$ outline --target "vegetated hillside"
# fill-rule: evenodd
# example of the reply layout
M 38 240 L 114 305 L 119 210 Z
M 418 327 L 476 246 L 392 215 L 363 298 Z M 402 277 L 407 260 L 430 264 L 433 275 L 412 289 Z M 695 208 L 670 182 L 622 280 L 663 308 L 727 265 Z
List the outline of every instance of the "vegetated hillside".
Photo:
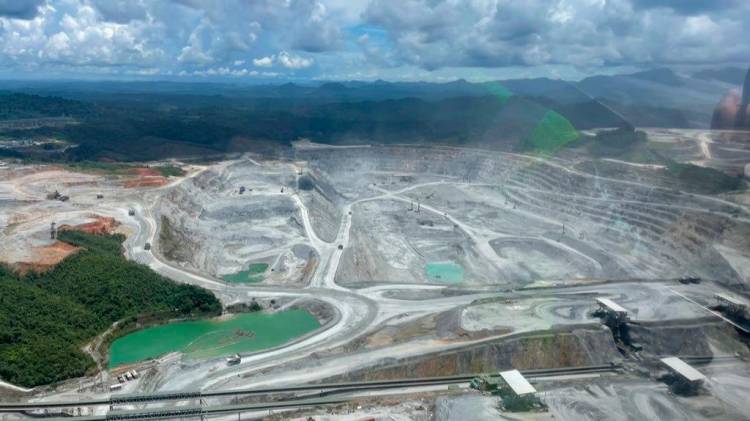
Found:
M 643 127 L 662 127 L 709 128 L 714 105 L 724 94 L 729 87 L 726 82 L 712 78 L 699 78 L 677 74 L 669 69 L 653 69 L 628 75 L 594 76 L 582 80 L 575 85 L 591 97 L 601 100 L 627 118 L 633 125 Z
M 711 168 L 703 167 L 687 163 L 679 163 L 671 161 L 667 163 L 668 173 L 684 184 L 690 187 L 688 191 L 704 194 L 715 194 L 737 190 L 743 186 L 743 179 L 738 176 L 732 177 L 721 171 Z
M 435 143 L 480 146 L 506 150 L 520 150 L 550 109 L 530 99 L 514 95 L 500 86 L 485 85 L 487 95 L 454 97 L 435 100 L 412 98 L 391 99 L 379 101 L 331 102 L 259 99 L 205 98 L 206 106 L 200 106 L 200 99 L 193 97 L 189 106 L 183 106 L 173 98 L 152 97 L 151 101 L 133 102 L 129 99 L 97 104 L 97 114 L 81 119 L 80 124 L 20 131 L 11 134 L 26 138 L 36 136 L 62 138 L 78 145 L 55 154 L 49 154 L 47 159 L 73 161 L 107 159 L 123 161 L 157 159 L 173 156 L 201 155 L 251 149 L 263 144 L 287 145 L 292 141 L 302 138 L 328 143 L 372 142 L 381 143 Z M 567 104 L 562 116 L 569 110 L 575 110 L 575 105 Z M 577 116 L 580 121 L 586 113 L 580 111 Z M 238 145 L 237 138 L 248 140 Z
M 708 194 L 717 194 L 737 190 L 745 186 L 742 177 L 732 176 L 713 168 L 697 166 L 693 164 L 677 162 L 653 148 L 647 141 L 647 136 L 645 132 L 629 129 L 622 128 L 615 130 L 598 132 L 596 136 L 587 138 L 577 145 L 586 148 L 591 157 L 612 158 L 632 162 L 662 165 L 667 169 L 663 174 L 673 180 L 680 189 L 691 193 Z
M 36 104 L 37 111 L 42 114 L 62 107 L 67 114 L 75 114 L 79 124 L 5 132 L 6 137 L 29 138 L 55 138 L 69 141 L 78 147 L 33 154 L 28 150 L 11 151 L 17 156 L 54 161 L 109 160 L 153 160 L 176 156 L 198 156 L 250 150 L 281 150 L 292 141 L 305 138 L 328 143 L 370 142 L 385 143 L 431 143 L 473 145 L 505 150 L 524 150 L 539 123 L 550 109 L 571 121 L 574 129 L 621 125 L 622 119 L 591 99 L 570 82 L 548 79 L 509 80 L 518 93 L 498 82 L 471 83 L 463 80 L 446 83 L 339 82 L 316 85 L 283 84 L 262 86 L 144 82 L 121 83 L 83 82 L 68 84 L 40 83 L 35 86 L 14 83 L 9 86 L 35 95 L 17 94 L 28 100 L 48 100 L 50 105 Z M 67 100 L 55 96 L 43 97 L 39 94 L 64 96 Z
M 65 116 L 72 117 L 81 117 L 94 114 L 94 107 L 90 104 L 82 102 L 55 97 L 50 97 L 7 92 L 0 92 L 0 120 Z
M 83 250 L 63 260 L 57 267 L 46 273 L 32 273 L 23 277 L 0 267 L 0 379 L 23 386 L 36 386 L 83 375 L 94 367 L 94 361 L 81 350 L 86 343 L 110 327 L 115 321 L 142 316 L 150 316 L 155 319 L 214 315 L 221 312 L 221 304 L 208 290 L 188 285 L 179 285 L 155 273 L 145 266 L 126 260 L 122 254 L 123 235 L 101 236 L 75 231 L 60 232 L 60 240 L 83 247 Z

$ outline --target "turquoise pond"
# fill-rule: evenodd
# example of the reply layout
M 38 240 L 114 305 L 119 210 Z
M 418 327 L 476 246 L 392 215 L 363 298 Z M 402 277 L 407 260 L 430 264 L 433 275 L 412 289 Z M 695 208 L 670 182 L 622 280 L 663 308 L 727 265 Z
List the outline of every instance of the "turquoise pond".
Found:
M 270 314 L 260 312 L 244 313 L 225 318 L 178 322 L 146 328 L 117 339 L 111 344 L 109 366 L 114 367 L 157 357 L 172 352 L 183 352 L 188 358 L 210 358 L 262 350 L 278 346 L 317 329 L 320 325 L 316 318 L 306 310 L 289 310 Z
M 462 266 L 453 262 L 433 262 L 426 264 L 425 269 L 428 280 L 446 283 L 459 283 L 464 281 L 464 270 Z
M 250 265 L 248 269 L 232 274 L 221 276 L 225 281 L 235 283 L 253 283 L 262 282 L 265 274 L 269 267 L 268 263 L 255 263 Z

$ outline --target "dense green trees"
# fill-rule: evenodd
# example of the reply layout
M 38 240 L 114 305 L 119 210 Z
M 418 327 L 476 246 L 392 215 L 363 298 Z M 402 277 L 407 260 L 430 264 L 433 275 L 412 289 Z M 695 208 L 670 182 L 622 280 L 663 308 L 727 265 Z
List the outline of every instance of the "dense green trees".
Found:
M 219 314 L 222 305 L 209 291 L 193 286 L 176 284 L 152 271 L 148 267 L 126 260 L 122 255 L 122 235 L 100 236 L 74 231 L 60 232 L 60 240 L 83 247 L 81 251 L 67 258 L 51 271 L 44 273 L 32 273 L 22 277 L 0 267 L 0 378 L 19 385 L 34 386 L 82 375 L 95 365 L 91 358 L 81 351 L 82 346 L 117 320 L 137 316 L 154 316 L 158 319 Z
M 94 106 L 82 102 L 55 97 L 51 97 L 8 92 L 0 92 L 0 120 L 12 119 L 67 116 L 74 117 L 80 117 L 92 115 L 94 112 Z

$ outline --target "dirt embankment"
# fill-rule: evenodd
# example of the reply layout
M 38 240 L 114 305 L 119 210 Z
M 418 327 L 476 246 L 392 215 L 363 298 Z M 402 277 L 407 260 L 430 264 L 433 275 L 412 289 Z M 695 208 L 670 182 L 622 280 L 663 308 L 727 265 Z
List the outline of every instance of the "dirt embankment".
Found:
M 134 168 L 129 172 L 137 177 L 123 181 L 123 187 L 127 188 L 146 187 L 157 187 L 165 185 L 169 182 L 166 177 L 162 176 L 160 172 L 152 168 L 143 167 L 141 168 Z
M 735 329 L 722 321 L 710 318 L 709 319 L 687 320 L 677 320 L 667 323 L 663 322 L 645 323 L 630 326 L 630 334 L 632 341 L 640 344 L 643 348 L 642 354 L 657 358 L 665 356 L 703 356 L 740 354 L 746 356 L 750 356 L 750 351 Z
M 79 250 L 78 247 L 57 240 L 51 244 L 46 246 L 33 247 L 32 252 L 32 259 L 28 261 L 14 263 L 12 266 L 17 272 L 23 275 L 31 271 L 38 272 L 42 272 L 50 269 L 56 265 L 68 256 Z
M 31 271 L 42 272 L 51 269 L 68 256 L 78 251 L 80 248 L 58 240 L 55 240 L 52 244 L 35 247 L 31 250 L 31 257 L 25 261 L 13 263 L 12 268 L 22 275 Z M 113 218 L 94 215 L 94 221 L 73 226 L 65 224 L 59 226 L 57 231 L 66 230 L 75 230 L 100 235 L 113 233 L 120 223 Z
M 325 381 L 374 380 L 440 376 L 493 372 L 508 369 L 538 369 L 606 364 L 621 358 L 608 330 L 600 329 L 574 329 L 570 331 L 507 338 L 477 345 L 464 349 L 408 358 L 395 363 L 389 362 L 351 372 Z

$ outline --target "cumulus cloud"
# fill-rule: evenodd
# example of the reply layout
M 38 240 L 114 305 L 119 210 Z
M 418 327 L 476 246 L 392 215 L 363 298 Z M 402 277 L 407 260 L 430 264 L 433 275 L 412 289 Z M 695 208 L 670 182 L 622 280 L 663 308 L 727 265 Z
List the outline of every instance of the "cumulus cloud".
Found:
M 253 65 L 257 67 L 270 67 L 272 66 L 275 59 L 275 56 L 271 55 L 272 56 L 269 56 L 253 59 Z
M 91 6 L 81 4 L 69 10 L 58 10 L 49 5 L 40 7 L 37 15 L 29 20 L 24 20 L 0 18 L 0 54 L 5 63 L 40 65 L 51 63 L 74 65 L 115 66 L 130 64 L 142 64 L 152 62 L 163 54 L 158 46 L 146 44 L 145 27 L 137 25 L 130 26 L 101 20 Z
M 518 65 L 569 64 L 579 66 L 596 66 L 630 64 L 662 64 L 750 60 L 750 43 L 739 46 L 735 40 L 747 38 L 747 29 L 750 25 L 750 2 L 719 1 L 725 5 L 734 4 L 731 8 L 711 8 L 712 1 L 659 0 L 652 2 L 637 0 L 528 0 L 521 2 L 510 0 L 473 0 L 459 1 L 407 0 L 396 2 L 385 0 L 373 0 L 363 15 L 365 22 L 386 29 L 400 61 L 430 69 L 452 66 L 488 67 Z
M 142 20 L 147 18 L 147 6 L 144 0 L 89 0 L 95 8 L 100 13 L 104 20 L 119 23 L 127 23 L 136 20 Z
M 43 4 L 45 0 L 0 0 L 0 16 L 4 16 L 19 19 L 30 19 L 37 15 L 39 6 Z
M 729 10 L 739 5 L 743 0 L 634 0 L 633 3 L 635 7 L 648 9 L 655 8 L 668 8 L 682 14 L 694 14 L 714 11 Z
M 278 55 L 277 61 L 284 67 L 291 69 L 300 69 L 309 67 L 313 64 L 314 60 L 290 54 L 285 51 L 281 51 Z
M 137 74 L 165 74 L 178 75 L 235 76 L 220 69 L 230 69 L 250 77 L 252 70 L 241 72 L 246 62 L 258 70 L 274 68 L 278 73 L 307 77 L 329 74 L 403 74 L 396 69 L 410 69 L 446 77 L 445 69 L 468 71 L 503 68 L 551 68 L 600 69 L 611 66 L 697 65 L 750 62 L 750 43 L 744 42 L 750 23 L 750 0 L 465 0 L 43 0 L 0 0 L 0 72 L 11 73 L 19 70 Z

